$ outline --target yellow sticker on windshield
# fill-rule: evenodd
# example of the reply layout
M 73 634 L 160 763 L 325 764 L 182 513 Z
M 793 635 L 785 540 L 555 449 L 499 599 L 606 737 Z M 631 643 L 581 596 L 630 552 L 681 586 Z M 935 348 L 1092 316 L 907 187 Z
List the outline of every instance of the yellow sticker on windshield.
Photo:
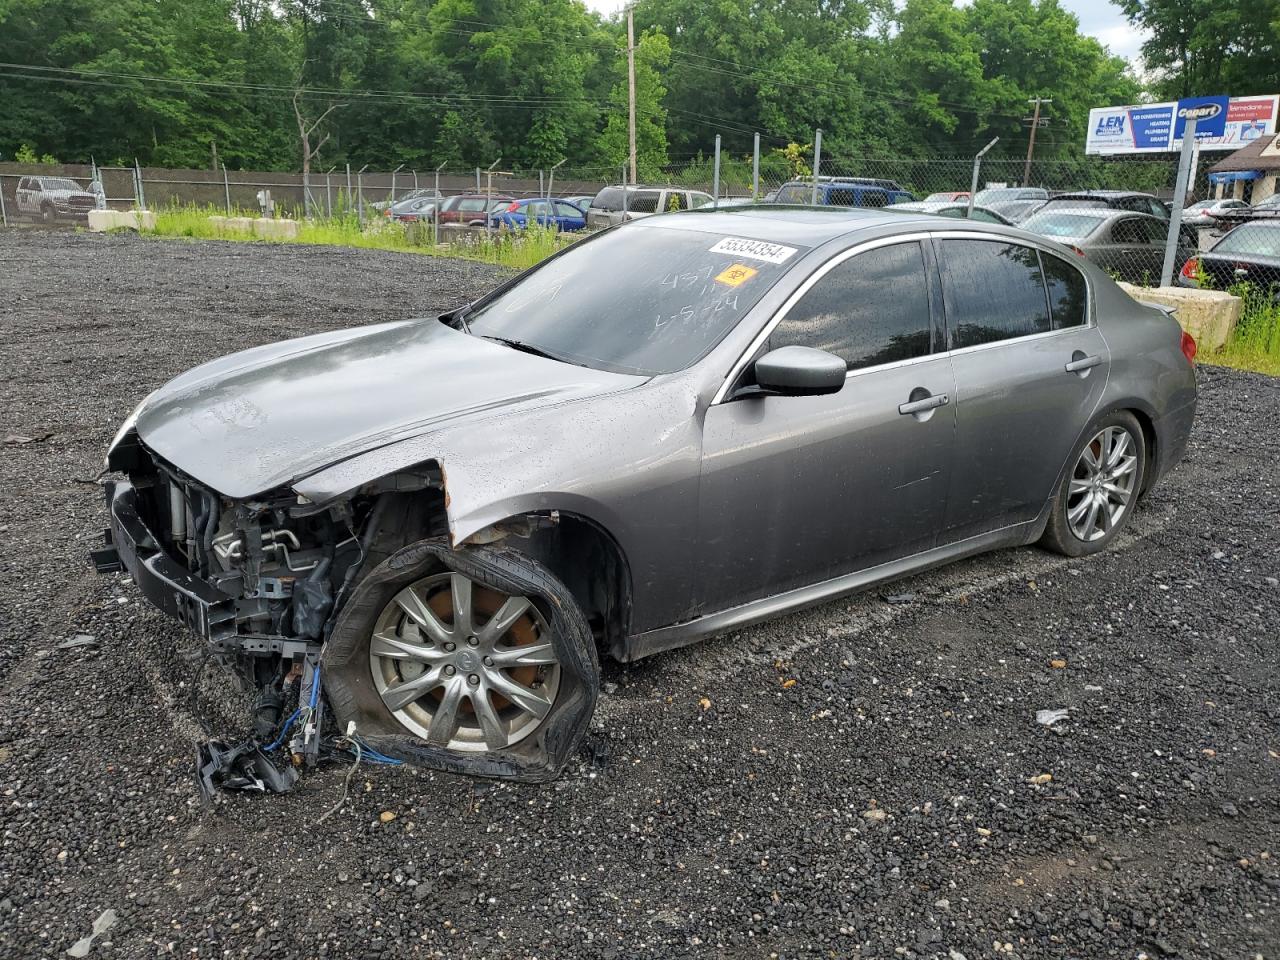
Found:
M 757 274 L 758 270 L 742 264 L 735 264 L 727 268 L 714 278 L 714 281 L 736 288 Z

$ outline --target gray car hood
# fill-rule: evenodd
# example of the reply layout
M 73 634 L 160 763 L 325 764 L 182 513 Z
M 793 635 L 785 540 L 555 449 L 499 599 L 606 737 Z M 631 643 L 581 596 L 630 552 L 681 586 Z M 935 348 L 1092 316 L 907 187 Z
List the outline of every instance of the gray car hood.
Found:
M 345 459 L 397 441 L 425 434 L 439 426 L 604 394 L 644 382 L 644 378 L 605 372 L 542 358 L 454 330 L 433 319 L 407 321 L 323 334 L 252 349 L 197 367 L 161 387 L 142 404 L 135 427 L 142 442 L 162 458 L 215 491 L 232 498 L 244 498 L 276 488 Z

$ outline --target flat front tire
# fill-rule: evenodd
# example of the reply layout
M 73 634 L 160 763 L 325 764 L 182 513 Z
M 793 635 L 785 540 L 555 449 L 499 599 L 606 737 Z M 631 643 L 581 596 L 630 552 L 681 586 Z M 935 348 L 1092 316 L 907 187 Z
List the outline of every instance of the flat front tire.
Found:
M 1071 557 L 1092 554 L 1104 550 L 1129 521 L 1139 497 L 1147 468 L 1146 447 L 1143 431 L 1136 418 L 1126 411 L 1117 411 L 1097 420 L 1086 432 L 1084 438 L 1073 454 L 1051 508 L 1051 514 L 1042 542 L 1046 547 Z
M 547 568 L 514 550 L 492 545 L 454 550 L 441 538 L 407 545 L 365 576 L 340 614 L 324 652 L 324 675 L 331 705 L 343 732 L 353 720 L 361 737 L 381 752 L 415 763 L 470 774 L 528 780 L 553 778 L 573 753 L 586 729 L 597 695 L 599 673 L 593 637 L 572 595 Z

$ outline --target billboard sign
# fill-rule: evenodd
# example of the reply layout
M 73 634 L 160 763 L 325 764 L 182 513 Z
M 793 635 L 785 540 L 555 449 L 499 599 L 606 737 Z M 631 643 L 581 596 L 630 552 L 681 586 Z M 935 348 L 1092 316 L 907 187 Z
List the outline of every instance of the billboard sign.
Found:
M 1197 140 L 1201 150 L 1227 151 L 1237 149 L 1264 135 L 1275 133 L 1280 95 L 1267 95 L 1241 98 L 1213 97 L 1188 98 L 1177 102 L 1098 108 L 1090 111 L 1085 153 L 1102 155 L 1174 152 L 1180 148 L 1188 111 L 1197 115 Z

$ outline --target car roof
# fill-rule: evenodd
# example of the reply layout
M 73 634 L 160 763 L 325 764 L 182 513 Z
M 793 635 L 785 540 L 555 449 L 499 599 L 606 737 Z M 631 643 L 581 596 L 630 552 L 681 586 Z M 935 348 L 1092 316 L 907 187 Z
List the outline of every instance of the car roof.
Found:
M 1051 197 L 1050 200 L 1068 199 L 1117 199 L 1129 197 L 1140 197 L 1150 199 L 1158 199 L 1152 194 L 1139 191 L 1109 190 L 1086 190 L 1057 194 Z
M 986 232 L 1015 239 L 1033 239 L 1041 243 L 1045 238 L 1006 225 L 940 218 L 936 214 L 911 210 L 898 212 L 894 206 L 879 208 L 860 208 L 774 204 L 770 203 L 719 210 L 709 208 L 665 214 L 633 221 L 624 228 L 681 229 L 779 243 L 794 243 L 811 247 L 854 234 L 883 232 L 889 234 L 917 229 Z

